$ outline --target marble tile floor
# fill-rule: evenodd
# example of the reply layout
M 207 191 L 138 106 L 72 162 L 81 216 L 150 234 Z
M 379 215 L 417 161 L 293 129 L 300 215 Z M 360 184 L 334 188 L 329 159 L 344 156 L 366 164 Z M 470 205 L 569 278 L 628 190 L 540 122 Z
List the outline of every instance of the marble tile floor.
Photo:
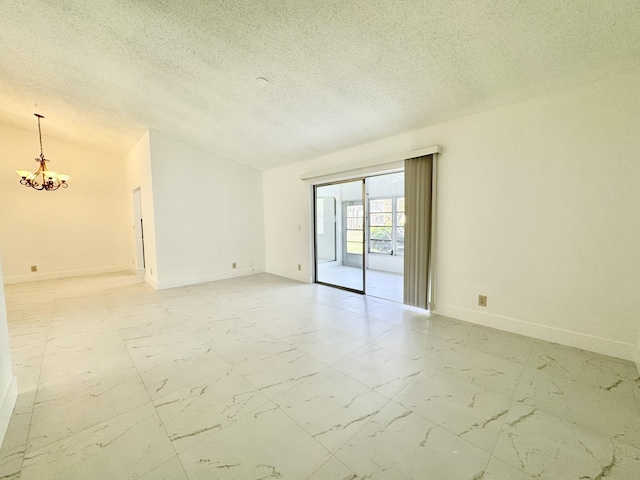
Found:
M 437 480 L 640 479 L 640 380 L 632 363 L 432 315 L 400 304 L 264 274 L 156 292 L 132 275 L 115 274 L 6 286 L 6 292 L 13 361 L 20 394 L 0 454 L 1 480 L 100 479 L 184 480 L 189 479 L 433 479 Z

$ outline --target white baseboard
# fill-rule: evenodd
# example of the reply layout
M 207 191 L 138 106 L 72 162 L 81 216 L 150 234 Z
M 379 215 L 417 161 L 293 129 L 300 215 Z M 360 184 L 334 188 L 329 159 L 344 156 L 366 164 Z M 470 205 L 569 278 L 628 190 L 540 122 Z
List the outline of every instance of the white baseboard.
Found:
M 602 354 L 626 360 L 634 361 L 636 357 L 636 345 L 626 343 L 582 333 L 548 326 L 511 318 L 445 304 L 438 302 L 434 314 L 445 316 L 530 337 Z
M 265 271 L 264 267 L 257 267 L 251 267 L 202 275 L 155 282 L 150 277 L 146 277 L 145 281 L 158 290 L 162 290 L 171 288 L 208 282 L 262 273 Z
M 118 265 L 116 266 L 94 267 L 90 268 L 44 273 L 39 273 L 35 272 L 28 275 L 12 276 L 4 277 L 4 284 L 12 284 L 32 282 L 47 280 L 69 278 L 73 277 L 93 275 L 118 272 L 131 271 L 131 265 Z
M 2 445 L 6 431 L 14 409 L 18 393 L 16 377 L 12 377 L 0 401 L 0 445 Z
M 150 276 L 149 275 L 145 275 L 144 277 L 144 281 L 156 290 L 158 290 L 158 282 Z
M 268 267 L 265 272 L 275 275 L 295 280 L 304 283 L 313 283 L 313 278 L 307 274 L 296 270 L 288 270 Z

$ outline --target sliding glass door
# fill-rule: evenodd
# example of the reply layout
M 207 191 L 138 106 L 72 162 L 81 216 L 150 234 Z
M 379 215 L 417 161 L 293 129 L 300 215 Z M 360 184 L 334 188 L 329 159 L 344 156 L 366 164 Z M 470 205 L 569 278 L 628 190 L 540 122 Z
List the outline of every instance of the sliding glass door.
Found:
M 334 286 L 361 293 L 365 291 L 364 255 L 367 250 L 365 199 L 365 188 L 364 179 L 314 186 L 315 234 L 315 244 L 316 282 Z
M 366 294 L 377 297 L 403 303 L 404 246 L 405 216 L 404 172 L 395 172 L 390 174 L 382 174 L 366 178 L 368 204 L 367 209 L 368 220 L 367 224 L 368 246 L 366 262 Z

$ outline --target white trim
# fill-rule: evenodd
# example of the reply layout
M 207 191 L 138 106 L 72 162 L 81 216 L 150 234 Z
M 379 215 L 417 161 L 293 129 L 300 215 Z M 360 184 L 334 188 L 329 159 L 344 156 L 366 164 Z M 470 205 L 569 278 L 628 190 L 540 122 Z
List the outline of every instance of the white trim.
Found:
M 12 284 L 34 282 L 46 280 L 67 278 L 81 276 L 94 275 L 106 273 L 113 273 L 127 271 L 131 271 L 131 266 L 126 264 L 122 265 L 89 268 L 73 270 L 53 272 L 49 273 L 39 273 L 35 272 L 28 275 L 13 276 L 4 278 L 4 284 Z
M 145 274 L 144 279 L 144 281 L 157 291 L 158 289 L 158 282 L 150 276 Z
M 482 312 L 446 304 L 439 303 L 437 311 L 432 313 L 497 329 L 585 350 L 626 360 L 634 360 L 636 347 L 635 345 L 582 333 L 529 322 L 521 320 Z
M 324 175 L 315 176 L 310 178 L 304 178 L 301 174 L 301 180 L 309 181 L 313 184 L 316 185 L 338 181 L 346 181 L 355 180 L 370 176 L 373 174 L 387 174 L 402 171 L 404 168 L 404 161 L 398 161 L 394 162 L 378 164 L 365 167 L 357 168 L 341 167 L 337 172 Z M 349 168 L 346 170 L 343 168 Z
M 336 180 L 347 180 L 353 178 L 361 177 L 371 173 L 383 173 L 390 172 L 395 170 L 404 169 L 404 160 L 434 154 L 441 153 L 441 148 L 437 145 L 436 145 L 413 151 L 401 153 L 357 163 L 347 165 L 343 165 L 323 170 L 306 173 L 300 176 L 301 180 L 310 181 L 315 184 Z
M 18 391 L 16 377 L 11 377 L 0 403 L 0 445 L 2 445 L 16 402 L 18 394 Z
M 191 277 L 186 277 L 175 279 L 156 282 L 151 279 L 146 279 L 148 283 L 156 289 L 161 290 L 196 284 L 226 279 L 251 275 L 264 272 L 265 271 L 264 267 L 247 267 L 249 268 L 235 269 L 228 271 L 208 274 Z
M 307 245 L 310 245 L 310 252 L 311 256 L 309 266 L 310 275 L 305 275 L 303 280 L 299 280 L 305 283 L 314 283 L 316 272 L 316 260 L 315 215 L 315 190 L 313 186 L 308 185 L 310 202 L 308 202 L 308 214 Z M 282 276 L 286 278 L 293 278 L 286 274 L 278 273 L 278 269 L 272 269 L 267 266 L 266 271 L 275 275 Z M 303 275 L 298 270 L 297 275 Z M 336 262 L 337 260 L 337 250 L 336 248 Z M 335 205 L 335 210 L 337 210 L 337 205 Z M 334 213 L 337 217 L 337 212 Z

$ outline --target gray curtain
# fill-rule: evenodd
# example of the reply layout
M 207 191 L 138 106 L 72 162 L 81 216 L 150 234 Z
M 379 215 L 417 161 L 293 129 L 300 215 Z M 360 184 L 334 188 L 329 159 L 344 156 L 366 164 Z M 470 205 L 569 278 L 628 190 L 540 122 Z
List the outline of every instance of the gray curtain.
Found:
M 433 155 L 405 160 L 405 215 L 406 220 L 404 244 L 404 304 L 424 308 L 428 308 L 432 216 L 432 195 Z

